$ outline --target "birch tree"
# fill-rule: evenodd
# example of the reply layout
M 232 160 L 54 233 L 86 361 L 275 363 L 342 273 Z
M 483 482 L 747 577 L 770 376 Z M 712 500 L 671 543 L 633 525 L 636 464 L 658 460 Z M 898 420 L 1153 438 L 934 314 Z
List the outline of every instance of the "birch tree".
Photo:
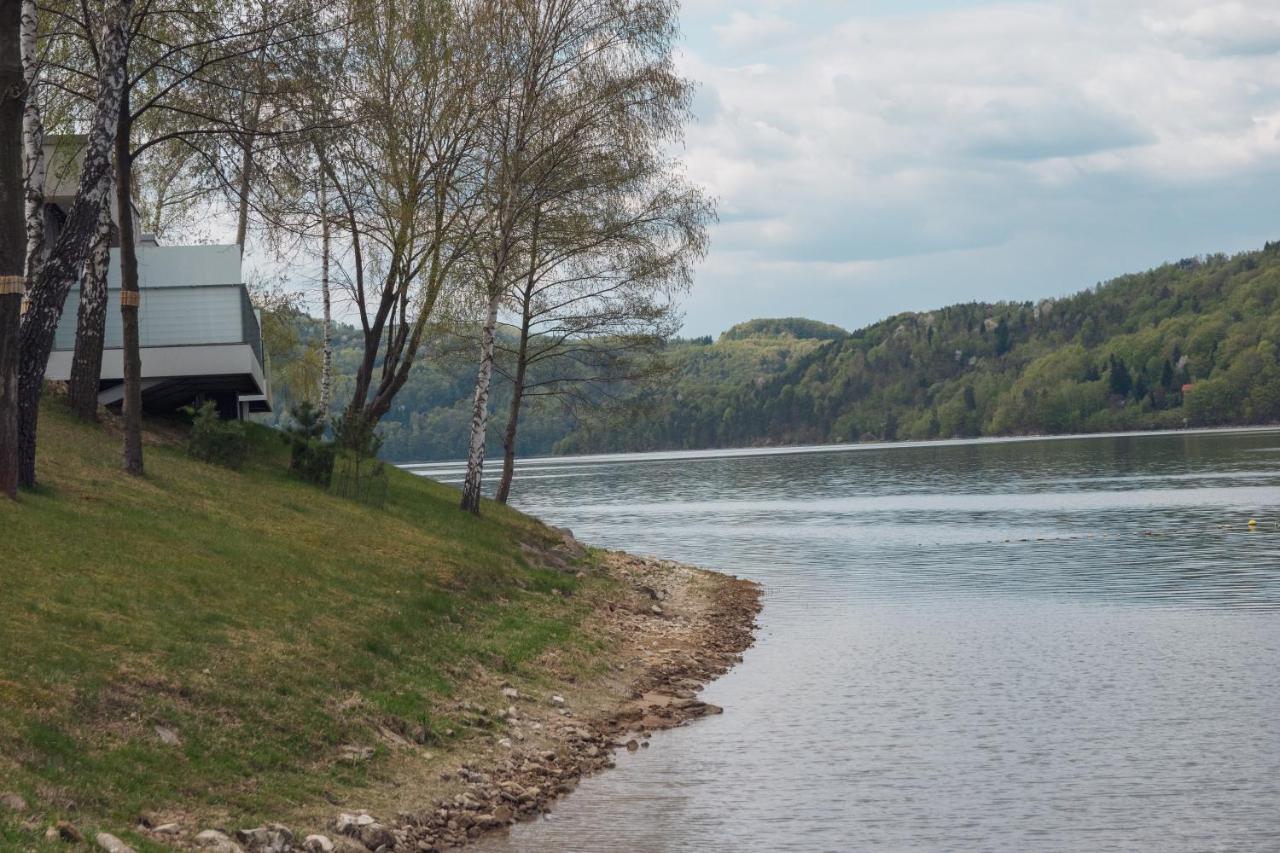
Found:
M 516 276 L 514 259 L 532 254 L 534 226 L 542 209 L 576 184 L 573 177 L 589 165 L 586 159 L 600 143 L 646 151 L 678 136 L 689 93 L 688 84 L 673 71 L 671 56 L 676 30 L 676 3 L 663 0 L 513 0 L 501 4 L 493 18 L 491 38 L 501 62 L 492 83 L 499 88 L 487 138 L 491 159 L 486 197 L 488 208 L 483 280 L 479 290 L 484 307 L 461 507 L 474 514 L 479 512 L 498 317 Z
M 38 10 L 36 0 L 21 0 L 21 57 L 25 95 L 22 127 L 24 155 L 26 256 L 25 273 L 28 283 L 32 282 L 39 273 L 45 250 L 44 186 L 47 168 L 44 156 L 44 128 L 40 104 L 40 62 L 38 50 Z
M 36 448 L 40 394 L 56 330 L 69 290 L 80 271 L 98 226 L 101 207 L 110 188 L 112 144 L 121 109 L 121 96 L 125 82 L 125 64 L 130 33 L 127 24 L 133 0 L 115 0 L 103 15 L 95 107 L 89 127 L 76 196 L 65 224 L 30 290 L 28 309 L 22 320 L 19 374 L 19 481 L 28 488 L 36 484 Z
M 576 413 L 580 406 L 595 407 L 609 400 L 613 389 L 625 384 L 630 388 L 661 373 L 660 352 L 681 321 L 674 299 L 690 286 L 693 263 L 704 254 L 707 243 L 706 227 L 715 214 L 710 201 L 661 158 L 610 157 L 609 150 L 595 150 L 592 166 L 581 171 L 576 191 L 564 194 L 553 208 L 540 210 L 523 271 L 509 295 L 513 344 L 499 344 L 498 368 L 513 385 L 503 437 L 503 468 L 495 499 L 505 504 L 512 488 L 521 408 L 529 400 L 554 402 Z

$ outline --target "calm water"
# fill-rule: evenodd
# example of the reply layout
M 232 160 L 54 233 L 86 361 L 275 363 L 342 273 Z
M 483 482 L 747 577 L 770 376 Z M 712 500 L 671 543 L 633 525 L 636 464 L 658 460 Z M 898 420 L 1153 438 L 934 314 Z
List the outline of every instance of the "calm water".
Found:
M 700 453 L 537 461 L 521 468 L 515 503 L 594 542 L 727 570 L 762 582 L 767 592 L 758 643 L 741 666 L 704 692 L 727 713 L 654 738 L 653 749 L 618 756 L 618 769 L 588 780 L 546 821 L 524 826 L 484 849 L 495 851 L 987 851 L 1280 851 L 1280 446 L 1279 433 L 1217 433 L 732 454 Z M 448 480 L 458 476 L 451 466 L 423 466 L 422 472 Z

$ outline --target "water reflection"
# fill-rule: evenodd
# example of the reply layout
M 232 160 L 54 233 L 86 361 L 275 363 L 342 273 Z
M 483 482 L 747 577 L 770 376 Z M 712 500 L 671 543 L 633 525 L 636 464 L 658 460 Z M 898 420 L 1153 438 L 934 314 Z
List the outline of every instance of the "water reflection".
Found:
M 761 580 L 768 590 L 760 640 L 743 665 L 708 691 L 728 713 L 658 739 L 653 749 L 620 757 L 620 770 L 593 779 L 562 805 L 553 821 L 518 829 L 494 850 L 1244 850 L 1275 849 L 1280 830 L 1280 667 L 1280 530 L 1280 434 L 1263 432 L 970 443 L 794 453 L 685 454 L 536 461 L 521 467 L 515 503 L 596 543 L 718 567 Z M 432 465 L 419 470 L 445 480 L 457 475 L 456 466 Z

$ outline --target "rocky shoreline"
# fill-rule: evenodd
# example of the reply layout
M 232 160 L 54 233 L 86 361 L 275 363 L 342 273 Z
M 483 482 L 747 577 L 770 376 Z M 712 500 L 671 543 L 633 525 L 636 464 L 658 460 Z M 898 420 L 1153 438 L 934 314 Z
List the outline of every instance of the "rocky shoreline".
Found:
M 598 552 L 596 571 L 615 581 L 588 619 L 589 633 L 616 650 L 606 675 L 580 683 L 568 675 L 557 692 L 537 696 L 498 679 L 479 695 L 497 698 L 494 702 L 458 701 L 452 710 L 492 733 L 465 750 L 438 756 L 447 768 L 421 792 L 423 805 L 387 813 L 361 809 L 338 810 L 319 832 L 297 832 L 279 822 L 246 829 L 200 829 L 174 816 L 142 815 L 136 830 L 154 843 L 175 849 L 204 850 L 213 853 L 285 853 L 295 850 L 352 853 L 430 852 L 463 847 L 483 837 L 548 812 L 559 797 L 571 792 L 582 778 L 614 766 L 614 751 L 648 748 L 651 734 L 723 710 L 697 699 L 697 691 L 735 665 L 754 640 L 755 618 L 761 607 L 761 589 L 752 582 L 672 562 L 639 558 L 620 552 Z M 114 853 L 132 853 L 130 846 L 105 832 L 94 839 L 98 848 Z M 565 554 L 581 547 L 566 533 L 565 546 L 546 556 L 566 570 L 575 570 Z M 50 828 L 66 840 L 73 827 Z
M 462 765 L 457 774 L 465 789 L 418 812 L 400 815 L 384 833 L 354 826 L 369 816 L 344 816 L 345 835 L 358 837 L 365 849 L 412 850 L 427 852 L 465 845 L 486 834 L 547 812 L 557 798 L 572 791 L 581 778 L 614 766 L 613 751 L 645 748 L 652 732 L 667 729 L 723 710 L 695 698 L 699 689 L 737 664 L 754 639 L 755 617 L 760 609 L 760 591 L 757 584 L 677 564 L 609 553 L 609 572 L 631 586 L 631 601 L 611 605 L 607 618 L 638 653 L 626 668 L 632 675 L 629 696 L 621 705 L 588 718 L 577 718 L 567 709 L 565 697 L 553 694 L 544 705 L 508 687 L 503 691 L 514 703 L 501 713 L 519 732 L 532 730 L 541 735 L 533 747 L 504 738 L 500 742 L 511 754 L 492 764 Z

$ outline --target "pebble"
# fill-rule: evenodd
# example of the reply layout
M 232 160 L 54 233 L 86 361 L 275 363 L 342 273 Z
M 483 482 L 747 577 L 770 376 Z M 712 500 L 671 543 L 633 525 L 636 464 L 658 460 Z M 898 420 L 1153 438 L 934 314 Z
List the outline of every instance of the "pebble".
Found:
M 26 801 L 21 795 L 11 792 L 0 794 L 0 805 L 6 809 L 18 813 L 23 813 L 27 811 L 28 805 Z
M 181 740 L 177 732 L 173 729 L 165 726 L 158 725 L 154 727 L 155 733 L 162 743 L 168 746 L 181 746 Z
M 251 829 L 245 829 L 237 830 L 236 835 L 238 842 L 253 853 L 287 853 L 292 849 L 294 837 L 291 831 L 286 827 L 277 823 L 273 823 Z
M 356 836 L 363 827 L 376 823 L 376 819 L 366 813 L 351 814 L 340 813 L 334 821 L 334 830 L 339 834 Z
M 104 832 L 97 835 L 95 839 L 97 845 L 107 853 L 135 853 L 135 851 L 118 838 L 113 835 Z
M 207 850 L 213 853 L 243 853 L 242 848 L 223 833 L 217 830 L 209 829 L 198 833 L 193 840 L 197 848 Z

